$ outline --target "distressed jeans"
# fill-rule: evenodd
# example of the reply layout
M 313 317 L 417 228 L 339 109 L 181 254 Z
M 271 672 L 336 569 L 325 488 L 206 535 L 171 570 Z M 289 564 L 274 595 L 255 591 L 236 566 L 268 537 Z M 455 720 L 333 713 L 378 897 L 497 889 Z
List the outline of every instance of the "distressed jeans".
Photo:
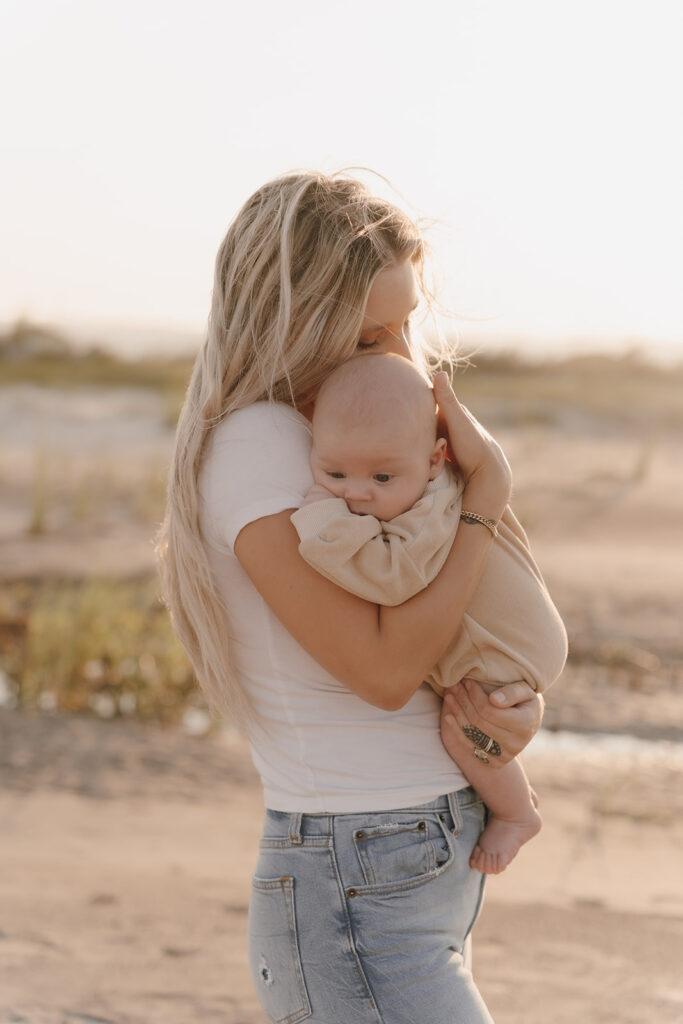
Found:
M 492 1020 L 473 980 L 468 961 L 468 939 L 481 904 L 485 876 L 469 868 L 470 853 L 483 827 L 486 809 L 473 789 L 469 787 L 426 804 L 392 811 L 351 814 L 291 814 L 267 810 L 249 909 L 249 960 L 256 989 L 265 1013 L 274 1024 L 412 1024 L 492 1024 Z

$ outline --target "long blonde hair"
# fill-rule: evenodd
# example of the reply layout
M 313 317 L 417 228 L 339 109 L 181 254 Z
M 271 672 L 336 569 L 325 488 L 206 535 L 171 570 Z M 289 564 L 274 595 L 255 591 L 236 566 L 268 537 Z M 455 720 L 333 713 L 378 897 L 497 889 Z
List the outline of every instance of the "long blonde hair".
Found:
M 246 202 L 230 226 L 217 254 L 207 337 L 197 357 L 178 424 L 175 449 L 170 472 L 165 519 L 158 537 L 157 552 L 165 596 L 175 629 L 186 650 L 210 706 L 242 722 L 250 715 L 249 703 L 232 670 L 224 608 L 202 542 L 199 520 L 198 476 L 212 429 L 228 414 L 261 399 L 293 404 L 314 391 L 332 370 L 354 355 L 369 291 L 377 274 L 395 261 L 411 259 L 428 306 L 431 298 L 424 282 L 424 243 L 418 226 L 396 206 L 372 195 L 362 183 L 342 173 L 332 176 L 307 172 L 283 176 L 264 185 Z M 437 340 L 426 357 L 441 361 L 447 353 Z M 424 349 L 414 353 L 424 361 Z

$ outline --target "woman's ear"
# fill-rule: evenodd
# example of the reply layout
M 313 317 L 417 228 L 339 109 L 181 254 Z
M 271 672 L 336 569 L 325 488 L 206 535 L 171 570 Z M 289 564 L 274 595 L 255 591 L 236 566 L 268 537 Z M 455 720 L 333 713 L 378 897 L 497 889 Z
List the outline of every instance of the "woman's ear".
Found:
M 434 448 L 430 457 L 430 470 L 429 479 L 432 480 L 436 479 L 442 471 L 444 466 L 446 456 L 447 442 L 445 438 L 440 437 L 436 440 Z

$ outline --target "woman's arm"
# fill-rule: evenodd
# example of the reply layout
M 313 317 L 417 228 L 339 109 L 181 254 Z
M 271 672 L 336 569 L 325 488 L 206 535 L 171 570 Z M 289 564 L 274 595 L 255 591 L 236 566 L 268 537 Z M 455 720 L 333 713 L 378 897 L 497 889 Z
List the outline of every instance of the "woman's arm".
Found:
M 442 571 L 428 588 L 397 608 L 383 608 L 346 593 L 311 569 L 298 554 L 298 538 L 287 511 L 253 521 L 242 529 L 235 544 L 236 556 L 265 600 L 292 636 L 328 671 L 366 701 L 389 711 L 404 706 L 445 650 L 466 611 L 478 583 L 492 540 L 489 530 L 479 525 L 458 532 Z M 511 483 L 510 469 L 498 445 L 458 402 L 443 374 L 435 382 L 435 394 L 448 430 L 452 450 L 467 481 L 462 507 L 498 520 L 507 502 Z
M 370 703 L 389 711 L 402 707 L 415 692 L 448 645 L 469 603 L 489 550 L 484 530 L 465 545 L 455 542 L 443 569 L 431 585 L 415 597 L 396 608 L 383 608 L 343 591 L 307 565 L 298 553 L 298 537 L 286 511 L 251 522 L 239 534 L 234 551 L 251 580 L 290 634 L 332 675 Z

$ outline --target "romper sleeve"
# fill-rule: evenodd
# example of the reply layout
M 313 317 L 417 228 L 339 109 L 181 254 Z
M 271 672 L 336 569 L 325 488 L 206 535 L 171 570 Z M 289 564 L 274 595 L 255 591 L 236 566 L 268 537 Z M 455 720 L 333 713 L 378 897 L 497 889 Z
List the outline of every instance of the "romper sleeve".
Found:
M 310 428 L 306 419 L 292 408 L 282 403 L 264 402 L 256 403 L 232 413 L 213 431 L 199 478 L 201 528 L 204 541 L 219 550 L 234 554 L 234 544 L 242 528 L 252 521 L 290 509 L 298 509 L 313 482 L 309 463 L 311 440 Z
M 322 575 L 357 596 L 382 605 L 394 606 L 404 602 L 426 587 L 441 569 L 449 551 L 459 523 L 460 493 L 456 484 L 448 484 L 428 491 L 412 508 L 388 522 L 382 522 L 370 515 L 354 515 L 341 498 L 333 498 L 310 504 L 298 510 L 291 517 L 300 539 L 299 551 L 303 558 Z

